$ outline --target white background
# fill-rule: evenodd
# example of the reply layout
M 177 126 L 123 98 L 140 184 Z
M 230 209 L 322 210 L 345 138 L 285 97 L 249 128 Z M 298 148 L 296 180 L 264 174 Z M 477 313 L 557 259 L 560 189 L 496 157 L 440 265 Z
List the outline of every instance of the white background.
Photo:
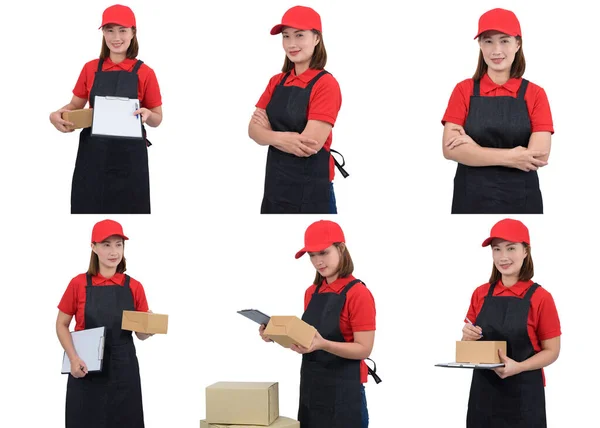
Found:
M 272 315 L 301 314 L 304 291 L 314 276 L 309 260 L 292 258 L 302 244 L 304 229 L 319 216 L 259 216 L 266 151 L 247 138 L 247 123 L 270 77 L 279 71 L 284 57 L 279 38 L 268 33 L 294 1 L 130 2 L 139 23 L 140 58 L 156 71 L 163 94 L 164 123 L 157 129 L 148 128 L 153 214 L 149 216 L 115 216 L 131 239 L 126 245 L 129 273 L 144 284 L 151 310 L 170 315 L 169 334 L 138 343 L 147 427 L 194 427 L 205 416 L 204 387 L 221 380 L 281 382 L 281 415 L 296 417 L 300 356 L 259 340 L 255 325 L 235 312 L 252 306 Z M 384 383 L 366 387 L 372 426 L 464 426 L 471 372 L 434 368 L 434 363 L 451 361 L 472 291 L 488 279 L 492 257 L 479 245 L 499 216 L 453 217 L 449 215 L 455 165 L 441 156 L 441 118 L 454 85 L 473 74 L 477 57 L 476 29 L 480 14 L 500 4 L 491 1 L 413 2 L 403 8 L 395 1 L 319 1 L 305 1 L 321 13 L 329 60 L 327 68 L 340 82 L 344 101 L 334 130 L 333 147 L 345 155 L 350 178 L 335 180 L 340 223 L 345 230 L 358 277 L 366 282 L 377 301 L 378 327 L 373 355 Z M 0 166 L 2 208 L 2 283 L 0 294 L 4 316 L 0 383 L 11 396 L 0 415 L 0 425 L 63 427 L 66 377 L 59 374 L 62 351 L 54 331 L 56 307 L 70 279 L 87 268 L 91 227 L 104 217 L 69 215 L 70 186 L 79 135 L 58 133 L 48 121 L 48 114 L 67 103 L 83 64 L 99 55 L 101 13 L 111 2 L 62 1 L 3 5 L 3 53 L 0 83 L 2 128 Z M 527 69 L 525 77 L 547 90 L 556 128 L 550 164 L 540 172 L 546 215 L 524 218 L 531 231 L 537 280 L 555 296 L 564 334 L 560 359 L 546 371 L 548 427 L 585 426 L 592 419 L 600 376 L 594 368 L 597 301 L 597 159 L 600 154 L 595 127 L 600 89 L 592 80 L 597 70 L 591 2 L 504 1 L 502 6 L 514 10 L 522 23 Z

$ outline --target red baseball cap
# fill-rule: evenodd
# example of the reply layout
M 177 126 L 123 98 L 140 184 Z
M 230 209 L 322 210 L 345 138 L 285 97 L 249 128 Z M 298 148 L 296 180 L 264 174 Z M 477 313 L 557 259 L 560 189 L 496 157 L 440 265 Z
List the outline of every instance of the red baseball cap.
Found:
M 283 16 L 280 24 L 276 25 L 271 29 L 270 34 L 275 35 L 281 33 L 284 27 L 289 27 L 301 30 L 315 30 L 322 31 L 321 20 L 320 16 L 316 11 L 311 8 L 302 6 L 296 6 L 289 9 Z
M 102 19 L 102 23 L 99 29 L 109 24 L 115 24 L 120 25 L 127 28 L 132 27 L 136 27 L 136 21 L 135 16 L 133 12 L 129 7 L 117 4 L 109 7 L 103 12 Z
M 326 220 L 320 220 L 310 225 L 306 230 L 304 240 L 305 245 L 301 250 L 296 253 L 295 258 L 298 259 L 307 252 L 316 252 L 321 251 L 329 247 L 335 243 L 345 243 L 345 239 L 344 234 L 340 226 L 334 222 Z
M 487 31 L 494 30 L 512 36 L 522 36 L 520 24 L 516 16 L 512 11 L 496 8 L 484 13 L 480 18 L 478 32 L 474 39 L 476 39 L 483 33 Z
M 505 240 L 510 242 L 530 244 L 530 238 L 528 228 L 520 221 L 512 219 L 504 219 L 494 225 L 491 230 L 490 237 L 485 240 L 482 244 L 482 248 L 490 245 L 493 239 L 497 238 Z
M 97 243 L 102 242 L 106 239 L 111 236 L 119 236 L 126 240 L 130 239 L 124 235 L 122 226 L 117 222 L 112 220 L 106 219 L 95 224 L 93 228 L 91 240 L 92 243 Z

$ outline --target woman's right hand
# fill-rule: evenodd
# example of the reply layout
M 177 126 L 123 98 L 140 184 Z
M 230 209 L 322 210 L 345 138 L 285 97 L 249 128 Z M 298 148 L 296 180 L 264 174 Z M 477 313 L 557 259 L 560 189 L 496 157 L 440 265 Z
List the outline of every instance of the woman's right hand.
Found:
M 50 114 L 50 120 L 56 129 L 64 133 L 73 132 L 73 129 L 69 129 L 65 126 L 74 126 L 74 124 L 63 119 L 61 113 L 71 111 L 66 109 L 62 108 Z
M 315 140 L 294 132 L 281 132 L 278 144 L 274 146 L 287 153 L 289 153 L 299 157 L 308 157 L 317 153 L 316 147 L 319 147 L 319 143 Z
M 71 361 L 71 375 L 76 378 L 81 378 L 85 376 L 88 372 L 88 370 L 86 364 L 78 357 L 77 357 L 72 360 Z
M 537 158 L 547 156 L 549 153 L 536 150 L 531 150 L 521 146 L 517 146 L 517 147 L 510 149 L 511 156 L 510 165 L 514 168 L 527 172 L 536 170 L 548 164 L 548 162 L 539 159 Z
M 465 323 L 465 324 L 462 330 L 463 335 L 462 337 L 462 341 L 474 341 L 479 340 L 482 336 L 482 330 L 480 327 L 471 325 L 472 324 Z
M 274 342 L 266 336 L 264 335 L 264 331 L 266 327 L 264 324 L 261 324 L 260 328 L 259 326 L 259 333 L 263 341 L 268 342 Z

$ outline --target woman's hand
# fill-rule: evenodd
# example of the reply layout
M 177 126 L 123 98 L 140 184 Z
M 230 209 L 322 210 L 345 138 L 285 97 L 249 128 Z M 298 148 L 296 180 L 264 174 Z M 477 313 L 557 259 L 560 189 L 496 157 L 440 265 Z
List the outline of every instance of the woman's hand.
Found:
M 528 149 L 522 146 L 518 146 L 509 150 L 511 155 L 510 164 L 511 167 L 527 172 L 536 170 L 548 164 L 547 162 L 537 158 L 543 157 L 548 155 L 548 153 L 541 151 Z
M 300 354 L 304 354 L 311 353 L 315 351 L 324 349 L 324 347 L 326 342 L 323 338 L 317 330 L 310 347 L 306 348 L 299 345 L 292 344 L 290 349 Z
M 316 147 L 319 147 L 319 143 L 315 140 L 294 132 L 280 132 L 278 143 L 273 145 L 277 148 L 287 153 L 300 157 L 308 157 L 317 153 Z
M 452 129 L 460 132 L 460 135 L 455 136 L 448 139 L 445 143 L 446 147 L 450 150 L 454 149 L 464 144 L 471 144 L 478 145 L 471 137 L 464 133 L 464 129 L 460 128 Z
M 251 121 L 252 122 L 257 124 L 269 130 L 272 130 L 270 122 L 268 118 L 268 116 L 265 110 L 260 109 L 256 109 L 253 114 Z
M 482 330 L 480 327 L 471 325 L 472 324 L 465 323 L 465 324 L 462 330 L 463 335 L 461 340 L 464 341 L 474 341 L 478 340 L 483 337 L 482 336 Z
M 500 378 L 502 379 L 519 374 L 523 371 L 521 367 L 520 363 L 517 362 L 507 357 L 505 353 L 499 348 L 498 353 L 502 363 L 504 363 L 505 367 L 498 367 L 493 369 Z
M 142 121 L 142 123 L 146 123 L 153 113 L 151 110 L 142 107 L 142 108 L 139 109 L 133 112 L 133 115 L 141 115 Z
M 86 364 L 79 357 L 75 357 L 71 362 L 71 375 L 76 378 L 81 378 L 85 376 L 88 372 L 88 370 Z
M 268 342 L 273 342 L 273 340 L 269 339 L 265 334 L 264 336 L 264 331 L 266 327 L 264 324 L 261 324 L 259 328 L 259 333 L 263 341 Z
M 50 121 L 56 129 L 61 132 L 66 133 L 73 132 L 73 129 L 66 128 L 68 126 L 74 126 L 74 124 L 63 119 L 61 113 L 71 111 L 62 107 L 61 109 L 51 113 L 49 117 Z

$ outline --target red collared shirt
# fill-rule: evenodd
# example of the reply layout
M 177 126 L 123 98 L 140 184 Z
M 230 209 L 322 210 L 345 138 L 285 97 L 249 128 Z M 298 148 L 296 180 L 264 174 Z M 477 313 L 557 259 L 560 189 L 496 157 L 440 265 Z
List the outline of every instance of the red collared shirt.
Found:
M 334 126 L 341 106 L 342 100 L 340 88 L 336 79 L 330 74 L 325 74 L 315 83 L 311 92 L 307 114 L 308 120 L 319 120 L 330 124 Z M 297 76 L 293 68 L 290 74 L 284 85 L 285 86 L 296 86 L 302 88 L 306 88 L 312 79 L 323 70 L 309 69 Z M 256 108 L 265 109 L 270 101 L 275 88 L 282 80 L 286 73 L 279 73 L 271 78 L 264 92 L 256 105 Z M 331 157 L 329 170 L 330 174 L 330 181 L 333 181 L 335 173 L 335 163 Z M 324 145 L 325 150 L 330 150 L 332 140 L 332 133 L 330 133 Z
M 85 329 L 85 318 L 86 288 L 87 283 L 86 274 L 80 274 L 71 280 L 57 308 L 62 312 L 68 315 L 75 316 L 76 325 L 74 330 L 77 331 Z M 149 308 L 142 284 L 133 278 L 130 278 L 130 289 L 133 296 L 134 304 L 134 310 L 137 311 L 147 312 Z M 125 281 L 125 274 L 117 273 L 108 279 L 99 274 L 91 277 L 93 286 L 119 285 L 123 286 Z
M 540 286 L 534 293 L 531 298 L 527 324 L 529 337 L 536 353 L 542 350 L 541 342 L 561 335 L 561 329 L 560 322 L 555 303 L 551 294 L 546 290 Z M 528 290 L 534 283 L 533 281 L 520 281 L 510 287 L 505 287 L 500 280 L 494 289 L 493 296 L 502 296 L 523 298 Z M 472 296 L 470 306 L 466 317 L 474 323 L 483 305 L 484 299 L 489 292 L 490 284 L 486 283 L 475 290 Z M 467 318 L 463 322 L 468 323 Z
M 376 330 L 376 311 L 374 298 L 368 288 L 363 283 L 357 283 L 348 291 L 340 318 L 340 329 L 346 342 L 354 342 L 354 333 L 362 331 L 372 331 Z M 326 279 L 318 293 L 335 293 L 340 294 L 348 283 L 357 278 L 351 275 L 350 276 L 338 279 L 331 284 L 327 284 Z M 305 312 L 317 286 L 313 284 L 305 291 L 304 306 Z M 368 379 L 368 370 L 365 362 L 361 361 L 360 375 L 362 383 L 366 383 Z
M 553 122 L 550 108 L 547 96 L 543 88 L 529 82 L 528 86 L 525 93 L 525 100 L 529 114 L 532 128 L 532 132 L 537 132 L 546 131 L 554 133 Z M 470 98 L 473 93 L 474 83 L 474 79 L 466 79 L 456 85 L 451 95 L 446 111 L 442 120 L 442 124 L 449 122 L 464 126 L 468 115 L 470 103 Z M 502 85 L 496 85 L 486 73 L 480 81 L 480 96 L 506 96 L 517 97 L 519 88 L 523 79 L 521 78 L 512 78 Z
M 141 106 L 150 109 L 163 105 L 159 85 L 154 71 L 144 63 L 140 67 L 138 71 L 138 96 Z M 96 72 L 98 68 L 99 59 L 95 59 L 85 64 L 81 72 L 78 80 L 73 90 L 73 94 L 78 97 L 89 100 L 89 95 L 93 85 Z M 132 71 L 138 59 L 126 59 L 116 65 L 108 58 L 103 61 L 102 71 Z

